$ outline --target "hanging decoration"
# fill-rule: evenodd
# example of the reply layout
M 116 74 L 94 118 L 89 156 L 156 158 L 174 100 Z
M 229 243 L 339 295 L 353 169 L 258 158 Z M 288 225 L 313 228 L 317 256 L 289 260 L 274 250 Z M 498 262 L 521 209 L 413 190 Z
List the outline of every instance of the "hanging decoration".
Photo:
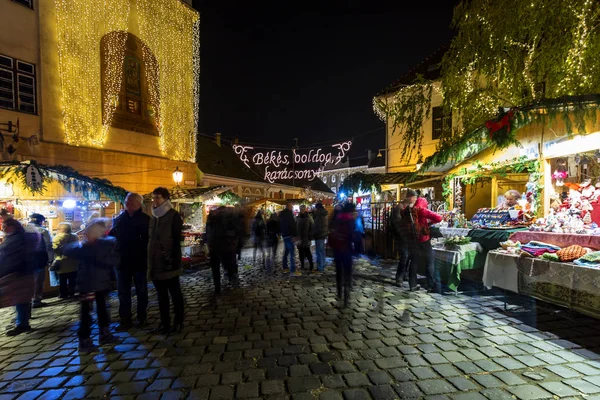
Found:
M 43 185 L 43 179 L 41 174 L 39 170 L 35 164 L 30 164 L 25 170 L 26 183 L 29 188 L 33 193 L 38 192 L 42 189 Z
M 196 135 L 198 124 L 199 92 L 199 14 L 184 3 L 178 0 L 137 0 L 139 23 L 141 39 L 147 44 L 148 49 L 144 48 L 144 60 L 147 70 L 158 70 L 157 81 L 149 83 L 149 93 L 154 110 L 159 137 L 160 147 L 163 152 L 178 160 L 194 162 L 196 154 Z M 149 54 L 148 50 L 155 56 Z
M 65 139 L 68 144 L 78 146 L 103 146 L 106 140 L 113 114 L 117 104 L 122 74 L 126 34 L 128 27 L 130 8 L 130 0 L 55 0 L 57 24 L 58 62 L 62 98 L 61 103 L 65 133 Z M 105 51 L 107 64 L 106 71 L 106 101 L 102 105 L 101 68 L 101 53 Z M 100 47 L 102 36 L 115 31 L 123 34 L 111 35 L 111 39 L 104 42 L 105 50 Z
M 243 163 L 249 168 L 258 167 L 264 171 L 264 180 L 270 183 L 281 181 L 296 179 L 312 181 L 327 165 L 338 165 L 346 156 L 352 145 L 351 140 L 346 142 L 330 145 L 333 150 L 329 150 L 321 148 L 311 149 L 307 151 L 293 148 L 290 153 L 282 150 L 256 151 L 255 147 L 236 144 L 233 145 L 233 150 Z M 311 164 L 316 166 L 316 168 L 306 168 Z
M 0 163 L 0 180 L 4 181 L 8 184 L 20 184 L 27 189 L 34 195 L 42 195 L 45 191 L 49 182 L 56 181 L 68 192 L 73 193 L 81 193 L 83 197 L 89 200 L 98 200 L 103 196 L 117 202 L 123 202 L 128 191 L 120 187 L 112 185 L 112 183 L 106 179 L 94 178 L 81 174 L 72 168 L 67 166 L 38 164 L 34 159 L 26 162 L 6 162 Z

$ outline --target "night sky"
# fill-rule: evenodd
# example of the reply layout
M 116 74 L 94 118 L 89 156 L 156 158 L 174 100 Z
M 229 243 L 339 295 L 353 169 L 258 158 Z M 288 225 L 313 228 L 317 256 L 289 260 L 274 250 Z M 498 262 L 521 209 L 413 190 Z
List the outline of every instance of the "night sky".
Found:
M 354 141 L 353 156 L 365 155 L 366 148 L 378 149 L 384 147 L 384 124 L 372 112 L 372 97 L 440 47 L 451 40 L 452 32 L 450 28 L 454 1 L 445 0 L 445 7 L 431 1 L 409 2 L 405 1 L 385 2 L 368 1 L 240 2 L 194 0 L 194 5 L 201 13 L 200 133 L 210 135 L 221 131 L 224 138 L 240 137 L 240 142 L 291 147 L 295 137 L 301 147 L 317 143 L 348 139 L 368 131 L 375 131 Z

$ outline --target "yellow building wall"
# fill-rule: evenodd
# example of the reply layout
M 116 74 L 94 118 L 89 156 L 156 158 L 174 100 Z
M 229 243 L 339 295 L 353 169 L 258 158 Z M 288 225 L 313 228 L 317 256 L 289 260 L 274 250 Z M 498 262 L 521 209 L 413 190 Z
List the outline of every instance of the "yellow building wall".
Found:
M 417 170 L 415 166 L 419 158 L 415 153 L 408 159 L 402 156 L 403 141 L 400 128 L 394 128 L 392 119 L 389 117 L 386 125 L 387 145 L 387 161 L 386 159 L 387 172 L 408 172 Z M 439 140 L 432 140 L 432 121 L 431 116 L 424 123 L 422 128 L 423 132 L 422 153 L 423 159 L 435 153 Z M 439 89 L 439 83 L 435 83 L 432 95 L 432 107 L 440 106 L 442 103 L 442 98 Z
M 1 0 L 0 13 L 3 17 L 3 33 L 0 37 L 0 53 L 18 59 L 35 64 L 37 77 L 37 100 L 38 116 L 4 109 L 0 109 L 0 122 L 4 123 L 10 120 L 14 123 L 19 119 L 21 140 L 37 134 L 41 140 L 40 146 L 29 147 L 24 139 L 20 141 L 14 159 L 20 161 L 33 159 L 43 164 L 70 166 L 85 175 L 107 179 L 117 186 L 143 194 L 151 192 L 156 186 L 174 187 L 172 172 L 177 167 L 184 173 L 182 186 L 195 186 L 199 184 L 196 174 L 197 168 L 195 163 L 176 161 L 161 152 L 158 137 L 136 132 L 110 128 L 106 144 L 102 148 L 76 147 L 65 144 L 64 125 L 61 104 L 61 90 L 59 77 L 56 14 L 55 2 L 51 0 L 38 0 L 34 2 L 34 10 L 8 0 Z M 139 36 L 139 30 L 136 0 L 130 0 L 131 9 L 129 27 L 130 33 Z M 44 197 L 65 195 L 61 188 L 52 186 L 52 190 L 46 193 Z M 10 143 L 9 137 L 5 136 L 6 144 Z
M 0 16 L 2 16 L 2 32 L 0 35 L 0 54 L 14 58 L 29 63 L 35 64 L 38 77 L 37 94 L 38 100 L 38 115 L 40 110 L 40 103 L 39 96 L 40 90 L 39 77 L 40 73 L 39 68 L 39 46 L 38 15 L 36 11 L 21 5 L 12 1 L 0 1 Z M 27 136 L 40 130 L 40 120 L 39 116 L 0 108 L 0 123 L 6 123 L 11 120 L 15 124 L 19 118 L 21 132 L 27 132 Z
M 61 90 L 58 63 L 58 51 L 56 15 L 55 1 L 39 1 L 40 23 L 41 65 L 43 72 L 41 83 L 42 90 L 41 97 L 44 108 L 42 117 L 43 137 L 45 141 L 64 143 L 65 139 L 63 118 L 61 104 Z M 104 149 L 121 151 L 156 156 L 165 156 L 162 152 L 159 145 L 159 137 L 135 132 L 110 127 Z M 130 0 L 129 33 L 140 37 L 138 18 L 137 0 Z

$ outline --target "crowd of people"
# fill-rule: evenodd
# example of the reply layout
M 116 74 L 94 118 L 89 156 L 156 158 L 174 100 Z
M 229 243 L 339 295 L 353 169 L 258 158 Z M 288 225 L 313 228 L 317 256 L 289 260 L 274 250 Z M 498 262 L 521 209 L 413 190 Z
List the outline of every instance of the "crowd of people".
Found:
M 96 307 L 100 346 L 116 340 L 109 330 L 110 316 L 107 299 L 116 277 L 118 291 L 120 323 L 115 330 L 124 331 L 133 327 L 131 286 L 133 282 L 137 299 L 137 325 L 144 328 L 147 323 L 148 291 L 146 286 L 149 278 L 156 289 L 160 314 L 160 324 L 152 331 L 159 334 L 167 334 L 182 331 L 184 321 L 184 304 L 179 278 L 182 273 L 180 240 L 183 223 L 180 214 L 171 206 L 169 190 L 159 186 L 152 192 L 152 216 L 145 214 L 142 210 L 142 197 L 136 193 L 129 193 L 126 198 L 123 212 L 112 221 L 102 218 L 90 219 L 81 233 L 84 238 L 80 241 L 69 223 L 60 223 L 54 239 L 44 225 L 46 219 L 41 214 L 31 213 L 25 227 L 4 210 L 1 214 L 4 239 L 0 246 L 0 306 L 14 305 L 16 310 L 14 326 L 7 330 L 6 335 L 14 336 L 31 330 L 30 321 L 32 309 L 46 306 L 42 299 L 46 269 L 59 274 L 59 298 L 78 300 L 80 304 L 79 347 L 81 351 L 91 351 L 96 348 L 90 336 L 91 332 L 93 303 Z M 172 301 L 174 308 L 174 318 L 171 324 L 170 307 Z
M 132 283 L 137 297 L 137 326 L 145 327 L 147 323 L 148 293 L 147 282 L 151 280 L 156 290 L 160 315 L 160 325 L 152 331 L 161 334 L 181 332 L 184 322 L 184 302 L 179 278 L 182 273 L 180 240 L 183 225 L 182 218 L 169 202 L 169 190 L 159 186 L 152 192 L 152 216 L 142 212 L 142 196 L 130 192 L 125 199 L 124 210 L 112 221 L 100 218 L 91 219 L 84 228 L 81 242 L 69 223 L 60 223 L 54 239 L 44 225 L 45 217 L 39 214 L 31 214 L 25 227 L 5 211 L 0 213 L 5 240 L 0 244 L 0 307 L 14 304 L 16 311 L 14 326 L 6 332 L 12 336 L 32 330 L 29 324 L 32 308 L 43 307 L 42 297 L 47 268 L 59 276 L 59 298 L 64 299 L 79 299 L 80 305 L 79 348 L 85 352 L 96 348 L 90 337 L 92 320 L 91 313 L 95 302 L 100 335 L 98 340 L 101 345 L 115 340 L 109 329 L 108 295 L 116 278 L 118 294 L 120 323 L 115 330 L 124 332 L 133 326 L 132 309 Z M 283 241 L 284 248 L 281 269 L 292 277 L 302 276 L 302 269 L 305 273 L 320 274 L 325 270 L 326 241 L 332 251 L 336 270 L 337 296 L 344 306 L 348 305 L 352 284 L 352 259 L 363 250 L 364 223 L 352 202 L 335 205 L 331 219 L 321 202 L 311 210 L 304 205 L 300 206 L 298 216 L 294 215 L 292 202 L 278 214 L 272 212 L 266 220 L 262 210 L 257 212 L 251 224 L 251 231 L 255 265 L 262 264 L 266 271 L 274 271 L 279 241 Z M 421 289 L 417 282 L 418 263 L 426 273 L 427 291 L 440 293 L 441 289 L 440 279 L 435 274 L 429 230 L 430 224 L 442 221 L 441 217 L 427 208 L 427 201 L 409 189 L 406 198 L 394 208 L 390 219 L 400 256 L 396 278 L 401 284 L 407 275 L 411 292 Z M 221 266 L 229 284 L 238 285 L 238 260 L 245 237 L 245 219 L 239 209 L 222 206 L 210 212 L 206 224 L 206 237 L 210 254 L 210 262 L 216 295 L 221 292 Z M 315 260 L 310 249 L 313 239 L 315 243 Z M 174 318 L 171 324 L 170 303 L 174 306 Z M 296 248 L 301 267 L 296 269 Z

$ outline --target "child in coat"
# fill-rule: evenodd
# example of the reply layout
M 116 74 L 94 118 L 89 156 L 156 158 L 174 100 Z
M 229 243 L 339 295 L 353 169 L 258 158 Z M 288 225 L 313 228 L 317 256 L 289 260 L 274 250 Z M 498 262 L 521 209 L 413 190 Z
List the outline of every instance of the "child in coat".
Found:
M 117 340 L 110 332 L 109 326 L 110 322 L 108 307 L 108 295 L 112 287 L 111 276 L 113 270 L 118 259 L 118 255 L 115 249 L 116 241 L 114 237 L 106 237 L 106 222 L 102 219 L 93 219 L 87 226 L 85 232 L 85 240 L 81 243 L 69 243 L 63 247 L 62 253 L 67 256 L 79 261 L 79 270 L 77 278 L 77 287 L 81 308 L 81 319 L 78 334 L 80 351 L 90 352 L 96 349 L 90 336 L 91 332 L 92 319 L 90 314 L 93 308 L 92 301 L 96 303 L 97 320 L 100 331 L 99 341 L 100 345 L 107 344 Z

